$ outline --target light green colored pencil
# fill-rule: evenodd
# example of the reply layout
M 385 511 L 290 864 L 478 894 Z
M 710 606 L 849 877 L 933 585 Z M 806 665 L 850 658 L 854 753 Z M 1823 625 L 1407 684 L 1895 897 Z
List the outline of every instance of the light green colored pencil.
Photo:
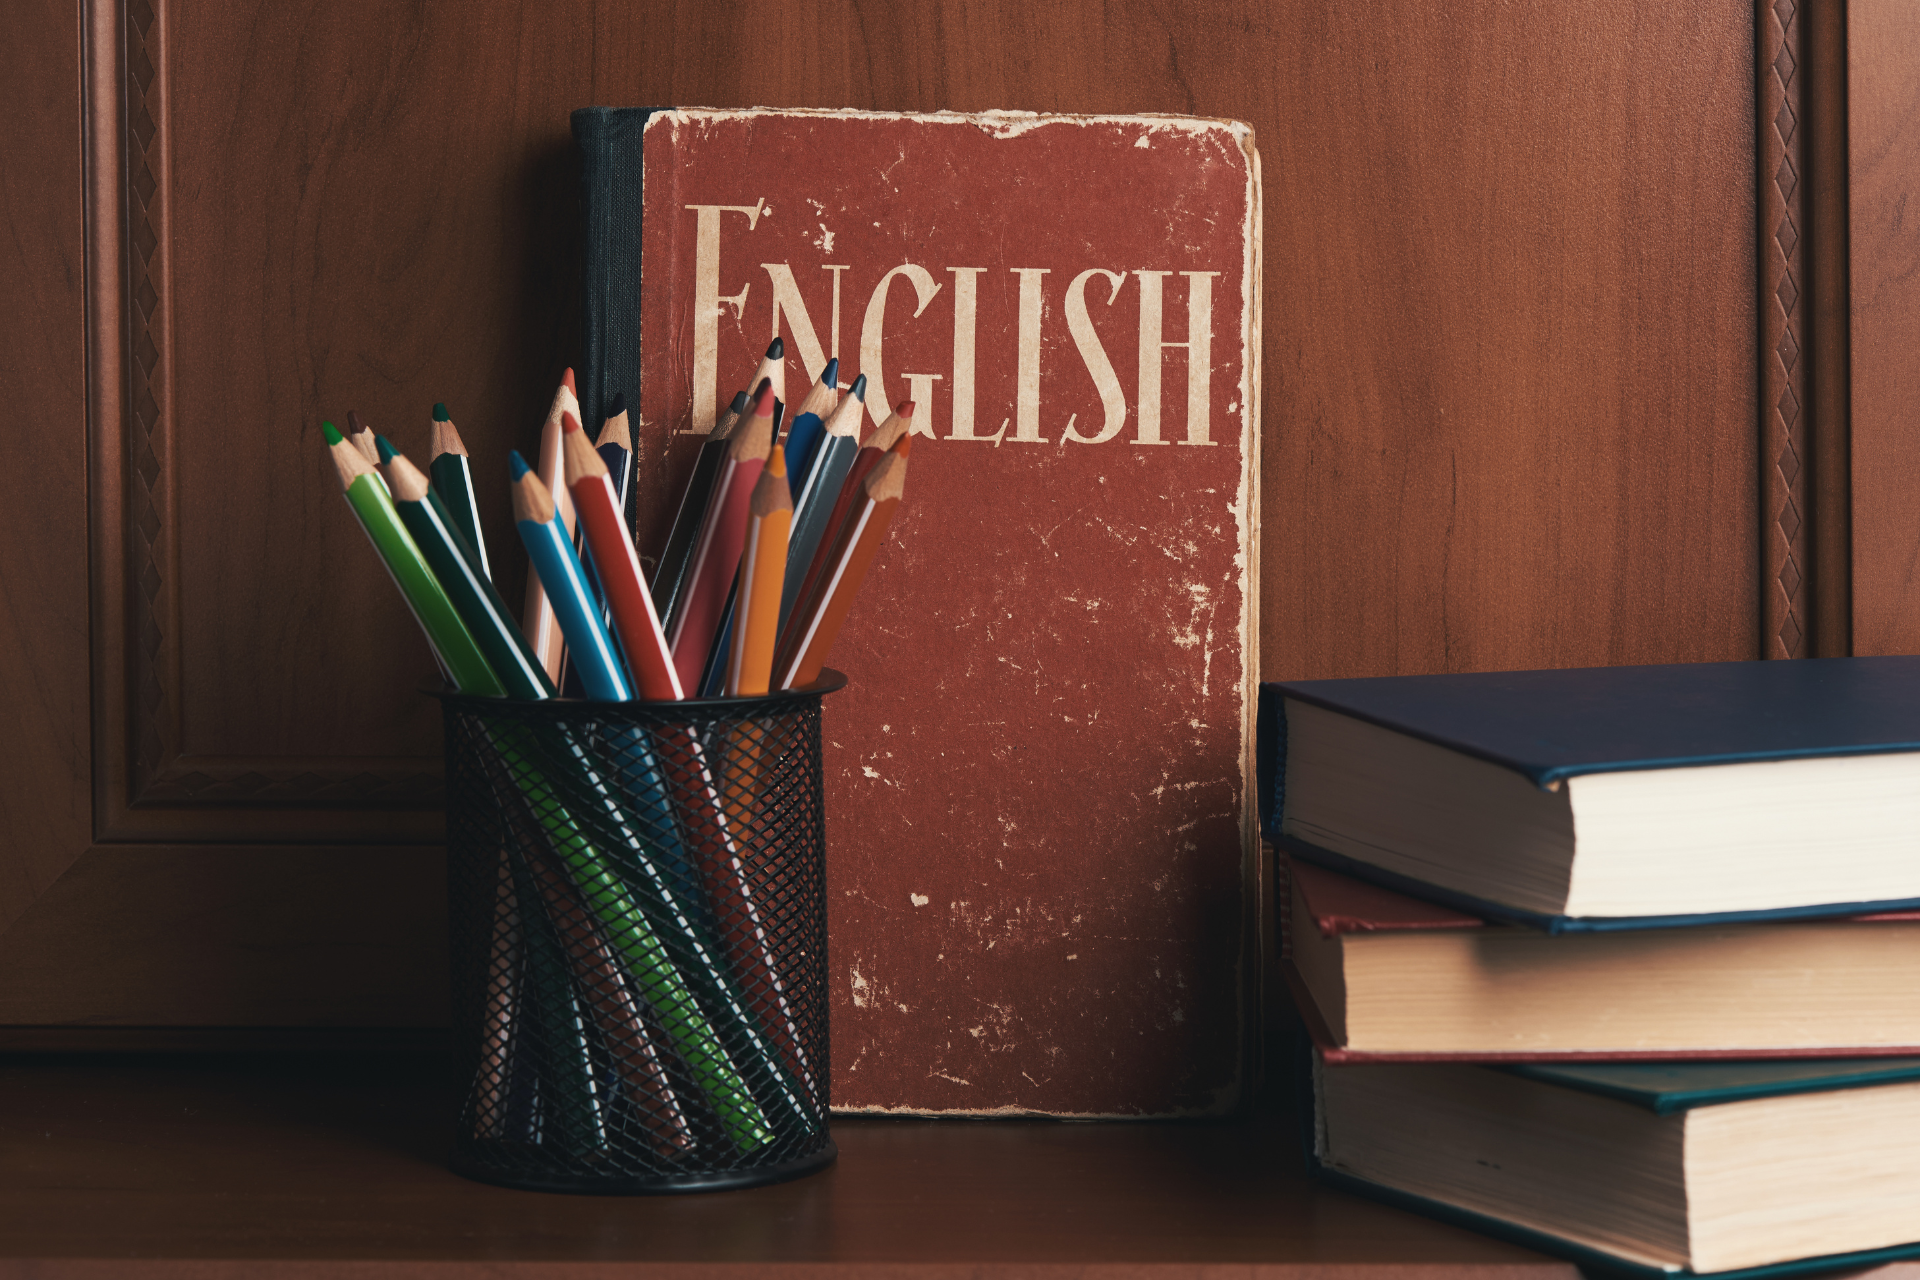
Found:
M 344 439 L 331 423 L 323 423 L 323 432 L 347 500 L 458 691 L 485 696 L 506 696 L 506 691 L 395 510 L 387 489 L 361 451 Z

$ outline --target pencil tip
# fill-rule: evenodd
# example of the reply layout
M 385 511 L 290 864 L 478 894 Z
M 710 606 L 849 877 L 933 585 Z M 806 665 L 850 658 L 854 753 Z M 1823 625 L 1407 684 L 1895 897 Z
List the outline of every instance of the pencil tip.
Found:
M 579 421 L 571 411 L 562 411 L 562 425 L 563 435 L 579 432 L 581 429 Z
M 626 412 L 626 404 L 623 392 L 616 392 L 613 398 L 608 411 L 608 417 L 616 417 Z
M 829 389 L 837 389 L 838 358 L 834 357 L 829 359 L 821 378 L 821 383 Z
M 436 402 L 433 407 L 432 415 L 434 421 L 441 422 L 450 421 L 450 415 L 444 402 Z
M 516 482 L 529 473 L 531 469 L 517 450 L 510 450 L 508 459 L 511 479 Z
M 852 386 L 850 394 L 864 404 L 867 387 L 867 377 L 864 373 L 857 376 Z
M 562 383 L 570 393 L 577 397 L 578 393 L 574 371 L 570 366 L 563 371 Z
M 322 426 L 324 439 L 329 446 L 343 442 L 343 437 L 330 421 L 323 421 Z
M 765 359 L 784 359 L 784 345 L 782 337 L 776 336 L 767 349 Z
M 382 435 L 376 435 L 376 447 L 380 462 L 384 464 L 390 461 L 398 452 L 391 444 L 389 440 Z

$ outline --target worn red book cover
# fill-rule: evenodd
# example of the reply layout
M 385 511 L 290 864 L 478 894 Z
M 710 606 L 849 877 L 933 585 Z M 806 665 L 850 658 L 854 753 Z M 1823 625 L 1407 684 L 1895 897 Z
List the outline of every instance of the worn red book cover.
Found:
M 1252 726 L 1257 514 L 1259 182 L 1251 131 L 1240 123 L 1190 118 L 680 110 L 653 115 L 645 129 L 637 536 L 643 555 L 659 554 L 700 442 L 776 336 L 784 339 L 786 399 L 794 405 L 835 355 L 843 387 L 864 374 L 870 387 L 864 431 L 909 399 L 915 437 L 904 502 L 829 663 L 851 680 L 824 710 L 834 1105 L 848 1110 L 1135 1116 L 1218 1112 L 1239 1094 L 1253 958 Z

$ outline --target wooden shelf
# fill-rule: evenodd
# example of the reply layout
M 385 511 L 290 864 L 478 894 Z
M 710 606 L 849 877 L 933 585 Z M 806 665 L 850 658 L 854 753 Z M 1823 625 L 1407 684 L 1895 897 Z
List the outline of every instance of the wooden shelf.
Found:
M 0 1057 L 0 1276 L 332 1277 L 343 1259 L 386 1264 L 351 1275 L 603 1275 L 602 1263 L 670 1263 L 706 1278 L 778 1270 L 957 1277 L 1050 1275 L 1091 1264 L 1110 1276 L 1195 1275 L 1204 1266 L 1306 1278 L 1338 1265 L 1343 1280 L 1419 1266 L 1423 1275 L 1506 1280 L 1575 1280 L 1574 1269 L 1523 1250 L 1310 1184 L 1301 1172 L 1295 1139 L 1281 1119 L 1215 1124 L 843 1119 L 833 1126 L 841 1154 L 837 1166 L 805 1180 L 751 1191 L 668 1198 L 573 1197 L 508 1191 L 460 1180 L 442 1166 L 451 1127 L 443 1058 L 431 1055 L 13 1055 Z

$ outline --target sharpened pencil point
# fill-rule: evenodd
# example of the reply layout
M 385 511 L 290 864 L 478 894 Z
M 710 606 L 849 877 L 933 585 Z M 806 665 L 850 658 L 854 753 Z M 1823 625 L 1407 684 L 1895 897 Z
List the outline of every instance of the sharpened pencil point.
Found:
M 530 472 L 530 468 L 517 450 L 510 450 L 508 459 L 511 479 L 517 481 Z
M 837 389 L 838 359 L 834 357 L 829 359 L 821 377 L 822 384 L 831 389 Z
M 623 392 L 616 392 L 607 412 L 607 417 L 616 417 L 627 411 Z
M 433 407 L 432 414 L 433 420 L 440 422 L 450 421 L 450 414 L 444 402 L 436 402 Z
M 784 343 L 782 337 L 776 336 L 767 349 L 765 359 L 784 359 Z
M 579 421 L 570 411 L 563 411 L 562 418 L 562 426 L 563 434 L 576 433 L 582 430 Z
M 384 464 L 390 461 L 398 452 L 383 435 L 376 435 L 375 440 L 380 462 Z
M 857 376 L 849 394 L 864 404 L 867 386 L 867 376 L 863 374 Z
M 343 438 L 339 431 L 335 428 L 331 422 L 323 421 L 322 426 L 324 439 L 329 446 L 341 443 Z

